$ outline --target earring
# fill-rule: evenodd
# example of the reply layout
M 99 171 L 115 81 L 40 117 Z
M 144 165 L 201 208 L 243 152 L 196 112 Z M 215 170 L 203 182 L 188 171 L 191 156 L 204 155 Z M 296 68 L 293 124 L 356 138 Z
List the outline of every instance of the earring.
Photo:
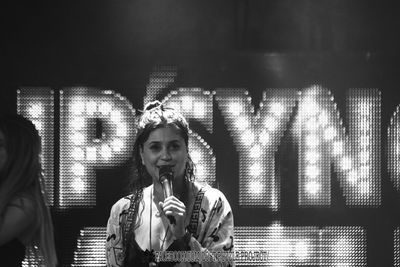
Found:
M 186 180 L 191 181 L 193 180 L 194 175 L 193 164 L 189 158 L 189 161 L 186 162 L 185 171 L 185 176 Z

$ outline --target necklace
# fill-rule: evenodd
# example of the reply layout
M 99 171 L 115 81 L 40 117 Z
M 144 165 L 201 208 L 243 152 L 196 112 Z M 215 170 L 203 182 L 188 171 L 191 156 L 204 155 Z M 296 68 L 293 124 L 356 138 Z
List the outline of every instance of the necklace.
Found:
M 152 251 L 152 215 L 153 197 L 153 192 L 154 188 L 151 189 L 150 200 L 150 228 L 149 233 L 150 251 Z M 169 231 L 170 226 L 168 223 L 168 226 L 165 232 L 164 239 L 163 237 L 162 243 L 160 247 L 161 250 L 163 250 L 165 241 L 166 241 L 167 236 Z M 158 213 L 157 211 L 156 216 L 161 216 L 159 212 Z

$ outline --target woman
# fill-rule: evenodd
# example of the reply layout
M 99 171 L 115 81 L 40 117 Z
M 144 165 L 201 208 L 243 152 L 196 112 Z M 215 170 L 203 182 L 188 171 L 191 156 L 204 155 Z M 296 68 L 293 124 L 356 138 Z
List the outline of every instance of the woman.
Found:
M 232 265 L 232 263 L 222 259 L 221 255 L 229 254 L 233 248 L 233 215 L 229 204 L 225 197 L 219 190 L 194 182 L 194 165 L 188 153 L 188 141 L 189 129 L 186 121 L 181 114 L 170 108 L 165 107 L 157 101 L 147 105 L 139 121 L 137 134 L 133 152 L 132 194 L 119 200 L 112 208 L 107 227 L 107 235 L 106 248 L 107 266 L 175 266 L 191 266 L 202 261 L 197 258 L 203 257 L 202 266 L 221 266 Z M 159 180 L 160 168 L 166 166 L 171 169 L 173 195 L 165 198 L 162 185 Z M 160 255 L 160 251 L 175 251 L 177 256 L 180 251 L 190 251 L 192 259 L 171 259 L 166 252 Z
M 41 173 L 40 154 L 41 148 L 39 135 L 33 124 L 22 116 L 16 115 L 9 116 L 0 118 L 0 266 L 21 266 L 23 260 L 25 256 L 25 251 L 33 253 L 39 266 L 56 266 L 57 260 L 54 244 L 52 222 L 50 214 L 47 207 L 43 190 L 44 186 Z

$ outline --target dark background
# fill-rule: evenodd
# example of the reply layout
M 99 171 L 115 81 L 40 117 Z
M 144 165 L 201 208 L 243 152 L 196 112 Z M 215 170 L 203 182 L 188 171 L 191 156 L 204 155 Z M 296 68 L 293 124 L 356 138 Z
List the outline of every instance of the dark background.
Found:
M 200 87 L 210 91 L 220 87 L 233 87 L 248 88 L 256 107 L 263 91 L 269 88 L 304 88 L 316 82 L 331 90 L 342 114 L 346 92 L 350 88 L 378 88 L 382 93 L 382 190 L 383 200 L 381 208 L 346 208 L 336 181 L 332 180 L 333 201 L 330 209 L 299 209 L 297 205 L 297 180 L 291 177 L 298 175 L 281 168 L 283 180 L 281 210 L 276 213 L 266 210 L 238 207 L 238 188 L 232 186 L 238 179 L 237 170 L 223 171 L 237 160 L 237 155 L 227 159 L 223 155 L 236 155 L 232 142 L 218 113 L 214 121 L 215 132 L 207 141 L 213 145 L 217 159 L 217 175 L 221 189 L 225 192 L 234 210 L 236 225 L 267 225 L 274 220 L 280 220 L 287 225 L 363 225 L 368 233 L 368 266 L 391 266 L 393 261 L 393 229 L 400 224 L 396 215 L 399 208 L 398 193 L 394 189 L 386 172 L 386 136 L 390 118 L 400 102 L 398 94 L 400 33 L 400 9 L 395 1 L 301 0 L 242 0 L 162 1 L 148 0 L 84 1 L 5 1 L 1 10 L 2 87 L 0 91 L 0 113 L 16 111 L 16 91 L 19 87 L 47 86 L 57 90 L 73 86 L 86 86 L 115 90 L 128 98 L 135 108 L 143 108 L 143 98 L 151 71 L 158 65 L 170 65 L 178 67 L 174 87 Z M 71 263 L 79 229 L 85 225 L 105 226 L 111 203 L 116 200 L 119 188 L 112 181 L 115 174 L 125 174 L 123 170 L 101 170 L 97 175 L 102 178 L 97 192 L 101 205 L 89 210 L 53 211 L 55 219 L 57 244 L 61 263 L 66 265 Z M 279 161 L 296 170 L 295 146 L 287 132 L 277 155 Z M 114 184 L 114 195 L 110 196 L 104 188 Z M 250 216 L 256 210 L 260 216 Z

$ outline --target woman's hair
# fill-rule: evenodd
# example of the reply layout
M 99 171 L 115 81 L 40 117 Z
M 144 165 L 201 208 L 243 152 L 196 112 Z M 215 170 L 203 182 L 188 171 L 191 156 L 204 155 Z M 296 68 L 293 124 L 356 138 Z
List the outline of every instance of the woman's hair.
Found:
M 130 189 L 133 194 L 134 199 L 132 204 L 138 207 L 140 202 L 143 200 L 143 188 L 151 184 L 153 180 L 142 162 L 140 152 L 151 133 L 156 129 L 170 127 L 175 127 L 184 140 L 184 141 L 188 150 L 189 138 L 189 127 L 187 121 L 179 112 L 172 108 L 166 107 L 158 101 L 154 101 L 147 104 L 144 109 L 143 113 L 138 120 L 138 124 L 135 143 L 133 149 L 132 163 L 130 173 L 130 180 L 131 182 Z M 185 181 L 194 181 L 194 164 L 188 153 L 185 171 Z M 129 244 L 125 244 L 126 251 L 125 265 L 129 257 L 129 247 L 133 246 L 130 243 L 134 238 L 134 230 L 139 226 L 135 224 L 131 224 L 129 231 L 129 235 L 125 238 Z M 139 211 L 137 207 L 135 211 Z M 134 218 L 132 222 L 136 222 Z
M 0 118 L 0 131 L 4 134 L 7 155 L 7 159 L 0 174 L 0 214 L 2 214 L 10 203 L 18 197 L 27 198 L 33 203 L 35 211 L 35 220 L 36 229 L 32 236 L 31 240 L 26 240 L 28 249 L 32 249 L 39 262 L 43 261 L 46 266 L 56 266 L 57 258 L 54 243 L 53 228 L 51 216 L 48 208 L 46 204 L 46 200 L 44 184 L 42 177 L 41 162 L 40 158 L 41 150 L 41 141 L 38 132 L 32 122 L 20 115 L 9 115 Z
M 188 148 L 189 134 L 189 127 L 187 121 L 179 112 L 172 108 L 166 107 L 158 101 L 154 101 L 147 104 L 144 109 L 143 113 L 140 117 L 138 123 L 136 138 L 133 149 L 133 156 L 131 172 L 131 184 L 130 188 L 133 193 L 152 183 L 152 180 L 145 167 L 142 163 L 140 152 L 151 133 L 158 128 L 164 128 L 172 126 L 176 128 L 183 139 L 187 148 Z M 188 161 L 186 165 L 185 180 L 194 181 L 194 165 L 189 154 L 188 156 Z

